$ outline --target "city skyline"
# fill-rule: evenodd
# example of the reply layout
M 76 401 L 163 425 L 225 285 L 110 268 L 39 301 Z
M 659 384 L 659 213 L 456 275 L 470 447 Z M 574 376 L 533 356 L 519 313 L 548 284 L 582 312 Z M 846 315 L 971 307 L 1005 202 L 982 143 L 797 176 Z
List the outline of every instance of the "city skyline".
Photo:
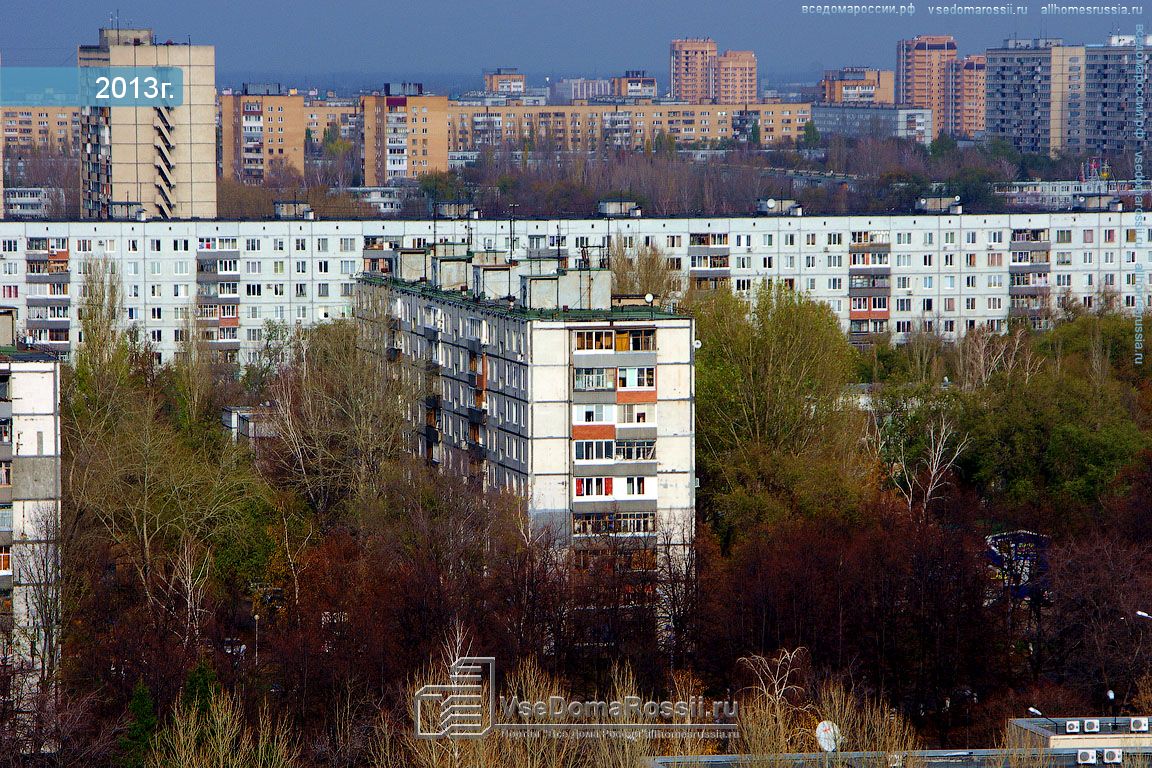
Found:
M 319 6 L 303 6 L 288 14 L 268 3 L 245 7 L 245 19 L 261 19 L 260 25 L 222 23 L 231 7 L 214 0 L 190 8 L 126 2 L 113 9 L 78 11 L 55 0 L 44 5 L 44 13 L 0 30 L 0 55 L 7 66 L 67 65 L 75 60 L 76 45 L 88 38 L 93 28 L 110 24 L 151 26 L 160 39 L 216 45 L 218 82 L 223 86 L 264 79 L 325 88 L 358 88 L 378 82 L 419 79 L 441 92 L 474 86 L 484 69 L 519 66 L 533 84 L 543 84 L 544 77 L 606 76 L 630 69 L 648 69 L 666 91 L 668 42 L 678 37 L 712 37 L 724 49 L 755 51 L 762 79 L 783 83 L 816 75 L 822 70 L 850 65 L 893 68 L 897 40 L 921 34 L 950 34 L 956 37 L 961 55 L 997 46 L 1006 38 L 1061 37 L 1076 43 L 1098 42 L 1111 33 L 1131 33 L 1142 16 L 1042 16 L 1042 3 L 1026 3 L 1028 15 L 966 17 L 931 15 L 922 3 L 914 15 L 819 15 L 802 13 L 802 2 L 761 4 L 736 0 L 716 9 L 686 3 L 613 5 L 607 16 L 595 7 L 521 7 L 503 0 L 480 9 L 454 0 L 441 0 L 434 14 L 429 7 L 349 1 L 338 14 Z M 748 24 L 758 17 L 764 24 Z

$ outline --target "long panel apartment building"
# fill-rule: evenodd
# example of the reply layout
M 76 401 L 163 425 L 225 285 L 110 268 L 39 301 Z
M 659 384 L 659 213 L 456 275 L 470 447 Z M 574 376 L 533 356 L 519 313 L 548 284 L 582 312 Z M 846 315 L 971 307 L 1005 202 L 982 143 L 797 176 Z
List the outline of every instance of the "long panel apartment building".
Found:
M 526 499 L 533 526 L 551 531 L 558 543 L 597 547 L 608 535 L 623 537 L 632 553 L 650 564 L 654 555 L 691 542 L 694 517 L 694 435 L 693 322 L 638 301 L 625 306 L 614 303 L 607 257 L 564 247 L 534 249 L 524 260 L 493 250 L 471 253 L 465 242 L 448 242 L 427 250 L 386 246 L 371 252 L 357 290 L 356 314 L 370 347 L 387 360 L 402 361 L 419 388 L 413 411 L 414 451 L 457 475 L 474 477 L 487 488 L 512 492 Z
M 829 304 L 853 339 L 872 333 L 893 333 L 898 341 L 915 331 L 929 330 L 954 339 L 978 325 L 1001 329 L 1015 317 L 1041 326 L 1051 321 L 1061 301 L 1092 307 L 1111 301 L 1128 310 L 1152 304 L 1147 280 L 1152 232 L 1136 229 L 1136 213 L 1104 210 L 1091 212 L 829 216 L 753 216 L 722 218 L 465 219 L 348 221 L 337 220 L 82 222 L 0 222 L 0 303 L 16 309 L 20 334 L 47 348 L 67 353 L 77 340 L 77 317 L 85 271 L 107 261 L 122 281 L 125 325 L 134 324 L 164 362 L 177 352 L 189 316 L 220 354 L 242 362 L 262 348 L 266 324 L 302 325 L 350 315 L 356 275 L 363 271 L 363 259 L 383 249 L 427 249 L 439 242 L 463 243 L 475 253 L 501 251 L 518 259 L 560 248 L 579 254 L 606 254 L 613 244 L 630 251 L 646 245 L 660 247 L 683 286 L 704 289 L 726 286 L 744 296 L 770 281 L 780 281 Z

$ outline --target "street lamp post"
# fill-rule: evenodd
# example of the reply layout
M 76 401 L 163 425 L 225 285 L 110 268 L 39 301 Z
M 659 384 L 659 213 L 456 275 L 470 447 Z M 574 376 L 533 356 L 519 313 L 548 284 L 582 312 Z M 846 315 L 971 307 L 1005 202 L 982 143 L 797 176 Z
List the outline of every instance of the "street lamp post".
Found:
M 260 618 L 259 614 L 254 614 L 255 627 L 254 654 L 254 659 L 255 665 L 258 669 L 259 657 L 259 624 Z
M 1047 720 L 1053 724 L 1057 731 L 1059 730 L 1059 723 L 1050 717 L 1044 715 L 1041 711 L 1034 707 L 1029 707 L 1028 710 L 1029 713 L 1036 717 L 1042 718 Z

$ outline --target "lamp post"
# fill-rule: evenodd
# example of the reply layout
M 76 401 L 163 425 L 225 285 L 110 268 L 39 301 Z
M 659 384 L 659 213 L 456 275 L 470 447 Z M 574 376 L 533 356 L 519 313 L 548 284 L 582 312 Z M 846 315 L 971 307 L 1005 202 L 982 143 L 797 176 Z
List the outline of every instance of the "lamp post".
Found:
M 1115 694 L 1114 690 L 1110 689 L 1106 691 L 1106 696 L 1109 701 L 1112 717 L 1112 732 L 1115 733 L 1117 729 L 1117 710 L 1115 702 Z
M 254 653 L 254 659 L 255 665 L 258 669 L 259 657 L 259 624 L 260 618 L 259 614 L 254 614 L 255 630 Z

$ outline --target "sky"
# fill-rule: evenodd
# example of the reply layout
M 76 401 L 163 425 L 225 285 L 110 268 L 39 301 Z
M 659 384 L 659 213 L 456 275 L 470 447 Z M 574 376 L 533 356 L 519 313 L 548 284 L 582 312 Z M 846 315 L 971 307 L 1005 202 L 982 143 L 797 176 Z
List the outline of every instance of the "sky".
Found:
M 1102 42 L 1112 32 L 1131 34 L 1145 17 L 1152 33 L 1152 2 L 1143 16 L 1055 16 L 1040 13 L 1047 2 L 1019 0 L 1028 14 L 956 17 L 929 12 L 936 6 L 954 6 L 953 0 L 913 1 L 915 14 L 819 15 L 802 11 L 815 0 L 538 0 L 531 2 L 508 0 L 242 0 L 111 0 L 108 6 L 59 0 L 38 0 L 37 4 L 19 3 L 20 12 L 6 11 L 0 1 L 0 54 L 5 65 L 58 66 L 74 64 L 76 44 L 96 42 L 97 30 L 118 13 L 121 26 L 152 26 L 160 40 L 215 44 L 218 82 L 223 87 L 258 80 L 348 89 L 404 80 L 422 81 L 440 92 L 479 87 L 483 69 L 516 66 L 529 75 L 529 85 L 543 84 L 544 77 L 607 76 L 628 69 L 649 69 L 666 88 L 669 40 L 678 37 L 712 37 L 723 49 L 752 49 L 758 56 L 761 79 L 776 84 L 817 77 L 822 69 L 853 65 L 894 68 L 896 40 L 918 34 L 953 34 L 962 53 L 980 52 L 1008 37 L 1062 37 L 1071 42 Z M 1001 6 L 1000 0 L 960 0 L 961 5 Z M 1080 5 L 1093 0 L 1064 0 L 1056 5 Z M 1095 0 L 1115 8 L 1112 0 Z

